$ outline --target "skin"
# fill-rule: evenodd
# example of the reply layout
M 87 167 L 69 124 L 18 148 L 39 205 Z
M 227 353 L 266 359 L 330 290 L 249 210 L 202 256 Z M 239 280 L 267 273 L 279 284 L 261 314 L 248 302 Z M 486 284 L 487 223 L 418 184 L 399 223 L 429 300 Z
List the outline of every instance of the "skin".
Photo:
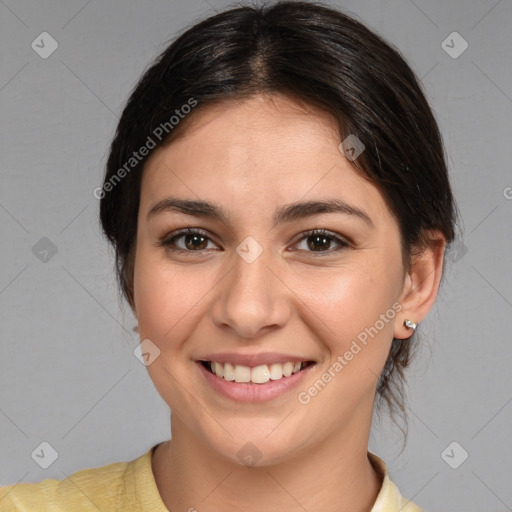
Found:
M 220 510 L 275 511 L 370 511 L 383 481 L 366 457 L 377 382 L 394 337 L 407 338 L 412 332 L 402 325 L 406 317 L 420 323 L 433 305 L 439 285 L 445 241 L 441 233 L 431 232 L 432 247 L 416 257 L 409 272 L 403 270 L 398 226 L 376 186 L 356 173 L 338 147 L 341 139 L 331 118 L 325 115 L 307 113 L 285 96 L 254 96 L 242 102 L 209 106 L 194 113 L 182 137 L 155 151 L 145 165 L 141 188 L 134 274 L 134 302 L 141 340 L 150 339 L 161 353 L 147 368 L 154 385 L 171 410 L 172 440 L 158 446 L 153 455 L 152 468 L 160 495 L 168 510 L 216 511 Z M 236 403 L 213 390 L 194 362 L 206 353 L 223 351 L 246 353 L 277 351 L 302 356 L 317 363 L 300 386 L 267 403 Z M 344 213 L 324 213 L 272 227 L 274 210 L 295 201 L 337 198 L 366 212 L 372 223 Z M 353 340 L 397 303 L 402 308 L 307 405 L 299 402 L 296 394 L 309 388 L 349 349 Z M 169 211 L 146 217 L 153 205 L 168 196 L 215 202 L 228 212 L 230 224 Z M 188 254 L 174 253 L 157 242 L 186 227 L 202 229 L 208 236 L 197 250 L 185 235 L 174 242 Z M 239 256 L 235 249 L 250 235 L 264 250 L 251 264 Z M 318 243 L 319 249 L 310 248 L 316 237 L 303 237 L 306 230 L 322 228 L 350 243 L 339 250 L 335 238 Z M 236 453 L 250 441 L 262 456 L 254 467 L 245 466 Z

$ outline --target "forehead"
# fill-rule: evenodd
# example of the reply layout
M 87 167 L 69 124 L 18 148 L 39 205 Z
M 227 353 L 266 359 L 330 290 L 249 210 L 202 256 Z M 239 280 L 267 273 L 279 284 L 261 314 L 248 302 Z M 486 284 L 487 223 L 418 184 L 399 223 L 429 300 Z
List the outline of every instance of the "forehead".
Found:
M 194 112 L 180 137 L 155 151 L 146 163 L 142 182 L 141 208 L 147 207 L 169 194 L 190 198 L 211 200 L 228 204 L 228 207 L 260 212 L 264 204 L 273 211 L 277 206 L 299 200 L 313 200 L 319 198 L 336 197 L 350 203 L 358 203 L 376 214 L 385 206 L 380 193 L 375 185 L 357 173 L 339 149 L 340 139 L 335 120 L 327 114 L 306 110 L 289 98 L 278 97 L 255 96 L 243 101 L 219 103 Z
M 211 165 L 218 163 L 219 167 L 236 160 L 237 156 L 247 159 L 255 156 L 258 161 L 262 156 L 273 153 L 275 159 L 281 159 L 286 152 L 289 160 L 306 157 L 313 159 L 318 156 L 311 153 L 312 143 L 317 147 L 317 152 L 324 151 L 340 138 L 334 119 L 327 114 L 304 109 L 291 99 L 280 95 L 271 96 L 255 95 L 247 99 L 226 101 L 198 108 L 185 118 L 177 138 L 169 145 L 156 151 L 154 158 L 166 148 L 173 147 L 171 152 L 178 156 L 193 156 L 198 159 L 207 154 L 216 158 Z

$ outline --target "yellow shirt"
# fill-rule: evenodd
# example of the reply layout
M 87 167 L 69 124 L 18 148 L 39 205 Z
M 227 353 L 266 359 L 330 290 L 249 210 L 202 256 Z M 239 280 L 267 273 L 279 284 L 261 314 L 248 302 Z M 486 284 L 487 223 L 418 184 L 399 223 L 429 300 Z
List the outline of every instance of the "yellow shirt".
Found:
M 152 472 L 151 463 L 152 452 L 156 446 L 154 446 L 144 454 L 130 462 L 118 462 L 92 469 L 84 469 L 74 473 L 64 480 L 46 479 L 38 483 L 21 483 L 0 488 L 0 512 L 108 512 L 112 511 L 135 512 L 169 512 L 162 501 Z M 383 485 L 370 512 L 422 512 L 420 508 L 412 502 L 402 497 L 396 485 L 389 479 L 387 469 L 384 461 L 368 451 L 369 459 L 383 477 Z

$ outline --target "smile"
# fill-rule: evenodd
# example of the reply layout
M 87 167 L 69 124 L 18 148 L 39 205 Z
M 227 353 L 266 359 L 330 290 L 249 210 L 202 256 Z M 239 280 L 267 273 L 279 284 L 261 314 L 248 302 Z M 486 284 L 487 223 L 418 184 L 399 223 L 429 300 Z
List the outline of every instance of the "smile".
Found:
M 309 380 L 311 373 L 315 371 L 318 366 L 317 361 L 300 357 L 295 354 L 274 352 L 245 353 L 237 352 L 216 352 L 218 353 L 203 354 L 195 360 L 196 366 L 203 377 L 208 391 L 233 401 L 248 403 L 259 403 L 266 402 L 286 396 L 299 385 L 304 386 L 304 380 Z
M 271 380 L 275 381 L 287 378 L 299 372 L 308 366 L 314 364 L 312 361 L 264 364 L 252 367 L 242 365 L 212 361 L 201 361 L 201 364 L 209 371 L 219 378 L 228 381 L 232 381 L 240 383 L 265 384 Z

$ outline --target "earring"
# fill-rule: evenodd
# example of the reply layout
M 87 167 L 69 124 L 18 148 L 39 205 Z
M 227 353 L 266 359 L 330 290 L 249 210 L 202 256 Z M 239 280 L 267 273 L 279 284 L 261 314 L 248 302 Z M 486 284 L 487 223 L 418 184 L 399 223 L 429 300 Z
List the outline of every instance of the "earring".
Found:
M 133 332 L 139 333 L 137 332 L 139 332 L 138 329 L 138 324 L 133 327 Z
M 406 319 L 404 322 L 404 325 L 408 328 L 414 331 L 417 327 L 417 323 L 414 322 L 410 320 Z

